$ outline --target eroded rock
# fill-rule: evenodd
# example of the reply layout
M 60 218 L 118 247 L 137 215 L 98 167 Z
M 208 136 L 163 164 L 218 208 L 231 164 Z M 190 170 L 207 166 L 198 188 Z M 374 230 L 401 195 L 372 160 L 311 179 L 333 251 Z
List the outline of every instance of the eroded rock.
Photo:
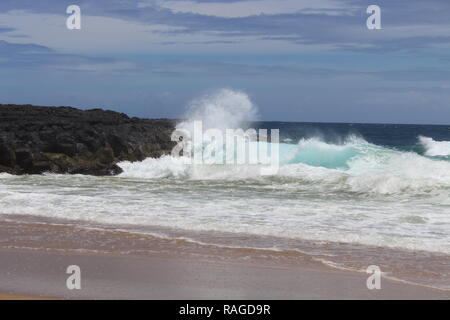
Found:
M 84 110 L 68 107 L 40 107 L 28 105 L 0 105 L 0 172 L 6 172 L 16 174 L 37 174 L 46 172 L 99 175 L 112 175 L 120 173 L 121 169 L 117 166 L 117 162 L 126 160 L 131 161 L 140 161 L 148 157 L 159 157 L 170 152 L 175 144 L 169 139 L 175 124 L 174 120 L 164 119 L 147 119 L 131 118 L 124 114 L 100 109 Z

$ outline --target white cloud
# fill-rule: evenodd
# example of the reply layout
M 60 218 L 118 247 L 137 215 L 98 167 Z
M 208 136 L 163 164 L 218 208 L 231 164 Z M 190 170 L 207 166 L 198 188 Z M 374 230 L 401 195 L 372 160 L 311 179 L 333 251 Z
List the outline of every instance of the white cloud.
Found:
M 305 0 L 301 1 L 297 0 L 255 0 L 231 2 L 198 2 L 189 0 L 185 1 L 176 1 L 171 0 L 167 1 L 161 1 L 158 3 L 161 7 L 169 9 L 176 13 L 192 13 L 204 15 L 233 18 L 240 17 L 244 17 L 264 14 L 269 15 L 295 13 L 304 11 L 309 13 L 338 14 L 335 10 L 349 8 L 345 6 L 337 0 Z M 145 6 L 144 1 L 140 6 Z M 149 5 L 155 2 L 148 2 Z
M 63 15 L 33 13 L 21 10 L 0 14 L 0 20 L 3 24 L 15 29 L 17 33 L 27 36 L 21 39 L 4 33 L 0 38 L 12 43 L 33 43 L 49 47 L 63 53 L 84 54 L 94 54 L 137 53 L 141 54 L 146 53 L 243 53 L 294 52 L 327 48 L 327 46 L 300 45 L 278 40 L 263 40 L 256 36 L 237 35 L 232 37 L 224 36 L 219 32 L 213 31 L 201 31 L 193 33 L 179 33 L 175 31 L 184 31 L 183 27 L 157 24 L 151 25 L 114 18 L 82 15 L 82 30 L 68 30 L 65 25 L 67 16 Z
M 0 14 L 0 21 L 14 29 L 19 33 L 28 36 L 24 39 L 6 35 L 2 35 L 2 39 L 15 43 L 37 43 L 67 53 L 104 53 L 133 52 L 137 50 L 150 50 L 162 41 L 168 41 L 168 36 L 163 32 L 180 31 L 184 28 L 159 24 L 149 25 L 114 18 L 82 15 L 81 30 L 68 30 L 65 24 L 68 16 L 51 14 L 40 14 L 24 11 L 11 11 L 7 13 Z M 203 40 L 202 36 L 191 36 L 198 40 Z M 173 39 L 184 37 L 181 35 L 175 35 Z
M 136 68 L 135 64 L 130 62 L 120 61 L 114 61 L 116 62 L 98 63 L 93 62 L 91 63 L 86 63 L 76 64 L 72 65 L 69 63 L 63 66 L 55 66 L 56 69 L 66 70 L 71 71 L 71 70 L 75 71 L 98 72 L 107 72 L 109 73 L 118 71 L 129 70 L 135 70 Z

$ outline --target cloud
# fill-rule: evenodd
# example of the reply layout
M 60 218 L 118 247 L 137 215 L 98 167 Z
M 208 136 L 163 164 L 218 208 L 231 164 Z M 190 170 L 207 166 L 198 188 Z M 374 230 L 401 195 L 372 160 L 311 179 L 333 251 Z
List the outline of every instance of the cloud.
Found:
M 285 14 L 303 12 L 309 13 L 336 14 L 342 14 L 342 9 L 346 9 L 338 0 L 308 0 L 304 1 L 292 0 L 248 0 L 246 1 L 230 1 L 232 2 L 222 1 L 205 2 L 197 1 L 162 1 L 159 3 L 161 7 L 170 9 L 173 13 L 190 13 L 209 16 L 224 17 L 228 18 L 247 17 L 257 15 L 270 15 Z M 145 8 L 145 3 L 141 3 L 140 7 Z
M 450 46 L 448 13 L 450 9 L 450 2 L 442 0 L 411 0 L 407 2 L 396 0 L 380 0 L 376 2 L 382 9 L 382 30 L 367 30 L 365 25 L 367 17 L 366 8 L 373 2 L 368 0 L 251 0 L 229 1 L 173 0 L 168 1 L 146 0 L 139 1 L 125 0 L 78 0 L 90 35 L 64 37 L 56 28 L 63 28 L 66 6 L 72 2 L 64 0 L 20 1 L 5 0 L 0 3 L 1 18 L 8 27 L 20 29 L 21 34 L 27 35 L 36 42 L 55 48 L 73 50 L 68 42 L 79 41 L 79 51 L 99 51 L 101 46 L 106 51 L 141 51 L 168 50 L 158 45 L 179 43 L 177 50 L 197 51 L 232 50 L 244 52 L 265 50 L 274 51 L 299 51 L 307 49 L 388 52 L 403 50 L 420 50 L 429 48 Z M 35 28 L 38 18 L 33 18 L 33 14 L 44 18 L 48 25 Z M 27 24 L 22 19 L 15 23 L 10 20 L 20 18 L 19 14 L 36 22 Z M 233 48 L 223 45 L 232 41 L 242 44 Z
M 20 44 L 10 43 L 0 39 L 0 65 L 3 71 L 7 70 L 13 70 L 17 71 L 35 69 L 33 70 L 58 71 L 77 71 L 100 72 L 111 72 L 127 70 L 133 70 L 136 66 L 130 62 L 119 61 L 109 58 L 89 57 L 80 55 L 59 53 L 52 49 L 41 45 L 31 44 Z
M 54 51 L 51 49 L 41 45 L 31 44 L 19 44 L 9 43 L 3 40 L 0 40 L 0 53 L 6 55 L 22 54 L 39 53 L 49 53 Z
M 7 27 L 0 27 L 0 33 L 6 33 L 14 31 L 15 29 Z
M 226 86 L 246 89 L 254 96 L 266 119 L 362 121 L 443 122 L 450 115 L 448 106 L 450 81 L 450 23 L 448 16 L 450 1 L 438 0 L 376 0 L 382 11 L 382 30 L 367 30 L 366 25 L 366 8 L 373 0 L 163 0 L 76 0 L 82 11 L 82 30 L 66 30 L 66 8 L 73 0 L 1 0 L 0 5 L 0 96 L 9 101 L 51 104 L 116 106 L 118 110 L 156 116 L 179 116 L 182 104 L 208 88 Z M 429 111 L 430 104 L 438 108 L 433 116 Z M 149 100 L 155 105 L 148 109 Z

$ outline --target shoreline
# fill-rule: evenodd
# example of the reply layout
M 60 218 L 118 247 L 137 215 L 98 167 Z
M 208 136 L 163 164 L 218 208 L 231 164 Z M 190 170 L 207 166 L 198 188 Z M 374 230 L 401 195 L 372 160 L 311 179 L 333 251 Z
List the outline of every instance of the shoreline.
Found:
M 282 265 L 296 266 L 301 262 L 366 275 L 366 268 L 371 265 L 379 266 L 384 278 L 392 281 L 450 293 L 450 278 L 448 278 L 450 267 L 450 256 L 442 253 L 371 246 L 358 244 L 335 242 L 320 242 L 308 240 L 297 240 L 286 238 L 261 236 L 249 234 L 204 232 L 198 233 L 164 227 L 106 224 L 93 223 L 81 220 L 51 219 L 45 217 L 17 215 L 4 215 L 0 219 L 0 248 L 73 254 L 83 254 L 144 257 L 176 257 L 189 260 L 220 261 L 228 263 L 254 261 L 265 265 L 276 266 Z
M 366 284 L 369 274 L 329 266 L 306 254 L 258 249 L 238 249 L 196 244 L 180 239 L 164 239 L 142 234 L 135 234 L 119 231 L 92 229 L 88 230 L 78 227 L 0 221 L 0 260 L 2 264 L 0 271 L 0 292 L 8 293 L 0 299 L 53 297 L 59 299 L 270 299 L 450 299 L 450 291 L 442 290 L 382 277 L 380 290 L 368 290 Z M 67 290 L 66 285 L 66 270 L 69 265 L 80 265 L 82 276 L 82 290 Z

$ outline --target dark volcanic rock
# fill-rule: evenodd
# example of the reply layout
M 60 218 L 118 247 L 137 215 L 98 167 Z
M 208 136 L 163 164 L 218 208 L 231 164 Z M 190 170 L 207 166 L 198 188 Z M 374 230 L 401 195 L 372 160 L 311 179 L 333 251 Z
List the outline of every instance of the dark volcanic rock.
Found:
M 148 157 L 159 157 L 170 152 L 175 144 L 169 140 L 175 125 L 174 120 L 162 119 L 148 119 L 130 118 L 125 114 L 100 109 L 82 110 L 69 107 L 40 107 L 28 105 L 0 105 L 0 172 L 6 172 L 16 174 L 37 174 L 45 172 L 102 175 L 111 175 L 120 173 L 121 169 L 115 164 L 120 161 L 140 161 Z

